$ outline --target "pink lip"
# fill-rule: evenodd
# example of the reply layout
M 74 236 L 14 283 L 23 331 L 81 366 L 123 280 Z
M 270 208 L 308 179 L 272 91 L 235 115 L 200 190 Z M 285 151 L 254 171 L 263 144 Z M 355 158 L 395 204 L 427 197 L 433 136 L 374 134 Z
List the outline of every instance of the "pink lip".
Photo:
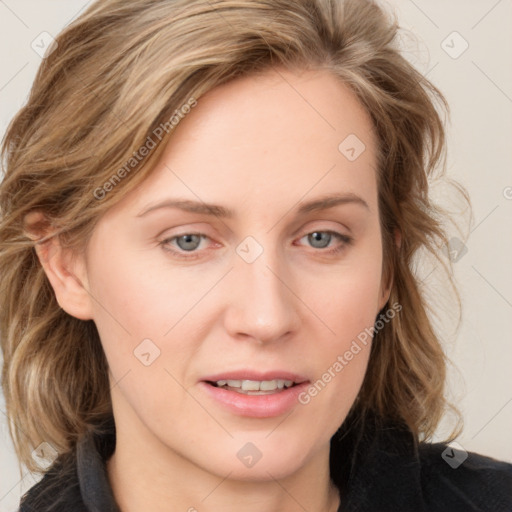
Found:
M 304 376 L 283 370 L 279 370 L 263 372 L 256 371 L 246 369 L 248 370 L 237 370 L 226 372 L 204 377 L 200 380 L 214 382 L 221 380 L 254 380 L 258 381 L 279 379 L 282 380 L 290 380 L 298 384 L 309 380 Z
M 258 418 L 267 418 L 279 416 L 291 410 L 298 402 L 298 396 L 309 386 L 309 380 L 300 375 L 284 371 L 257 372 L 248 370 L 232 371 L 206 377 L 199 384 L 207 396 L 226 409 L 239 416 Z M 208 383 L 220 380 L 275 380 L 273 379 L 289 380 L 294 381 L 297 385 L 273 394 L 261 395 L 249 395 L 216 387 Z

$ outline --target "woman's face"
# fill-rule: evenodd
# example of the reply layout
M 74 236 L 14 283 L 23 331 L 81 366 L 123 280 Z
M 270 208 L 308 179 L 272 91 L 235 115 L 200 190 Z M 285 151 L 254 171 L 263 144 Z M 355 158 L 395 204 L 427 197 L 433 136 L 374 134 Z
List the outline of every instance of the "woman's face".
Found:
M 87 308 L 98 329 L 112 374 L 112 397 L 119 441 L 144 446 L 144 453 L 173 458 L 223 477 L 259 479 L 284 477 L 328 452 L 330 438 L 343 422 L 360 389 L 367 366 L 371 343 L 354 348 L 353 341 L 374 324 L 375 318 L 388 299 L 389 287 L 382 277 L 382 253 L 376 175 L 376 144 L 370 119 L 349 90 L 326 71 L 291 73 L 274 70 L 228 83 L 203 96 L 178 125 L 158 165 L 144 183 L 111 209 L 99 222 L 90 241 L 80 276 L 89 300 Z M 205 210 L 205 204 L 217 205 L 212 214 Z M 288 380 L 297 384 L 287 391 Z

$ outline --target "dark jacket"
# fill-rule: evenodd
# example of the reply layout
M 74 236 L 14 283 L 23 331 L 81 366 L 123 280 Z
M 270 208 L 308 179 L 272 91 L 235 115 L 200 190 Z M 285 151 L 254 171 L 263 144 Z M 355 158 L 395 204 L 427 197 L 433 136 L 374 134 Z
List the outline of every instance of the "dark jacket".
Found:
M 340 490 L 341 501 L 340 512 L 512 512 L 512 465 L 487 457 L 454 449 L 444 444 L 416 443 L 411 432 L 394 424 L 376 426 L 375 422 L 366 422 L 364 428 L 353 428 L 341 436 L 341 430 L 331 439 L 331 478 Z M 77 446 L 76 451 L 65 458 L 59 458 L 43 478 L 22 497 L 19 512 L 119 512 L 107 476 L 105 463 L 115 449 L 115 425 L 110 421 L 104 434 L 85 436 Z

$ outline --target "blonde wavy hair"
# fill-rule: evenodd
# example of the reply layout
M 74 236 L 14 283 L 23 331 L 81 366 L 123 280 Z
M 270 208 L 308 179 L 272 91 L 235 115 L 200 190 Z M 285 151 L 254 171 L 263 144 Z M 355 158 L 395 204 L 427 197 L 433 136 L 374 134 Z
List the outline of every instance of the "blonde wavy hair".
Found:
M 112 417 L 108 366 L 94 322 L 77 319 L 62 310 L 38 259 L 34 245 L 56 235 L 64 246 L 83 252 L 99 217 L 148 177 L 173 131 L 169 132 L 106 196 L 98 199 L 96 191 L 142 147 L 149 135 L 192 97 L 197 99 L 217 86 L 235 78 L 279 65 L 291 69 L 328 69 L 352 89 L 373 120 L 379 142 L 377 175 L 385 275 L 393 274 L 394 282 L 389 303 L 400 303 L 402 310 L 376 334 L 365 379 L 351 414 L 355 417 L 371 412 L 379 417 L 396 419 L 407 425 L 417 439 L 431 437 L 448 406 L 445 396 L 447 359 L 433 325 L 430 310 L 414 268 L 414 259 L 420 248 L 434 256 L 445 270 L 456 292 L 450 261 L 443 259 L 440 249 L 449 243 L 442 219 L 448 213 L 429 199 L 429 179 L 445 173 L 445 132 L 439 109 L 449 113 L 443 94 L 405 59 L 399 48 L 397 18 L 372 0 L 102 0 L 95 3 L 60 33 L 51 52 L 41 63 L 27 102 L 10 123 L 2 145 L 2 162 L 5 175 L 0 187 L 0 336 L 3 355 L 2 380 L 10 431 L 19 460 L 32 472 L 42 472 L 30 452 L 44 440 L 62 454 L 71 453 L 85 431 L 99 429 L 103 421 Z M 43 211 L 45 221 L 27 227 L 26 215 Z M 401 231 L 401 246 L 395 244 L 395 229 Z M 465 188 L 451 181 L 468 202 Z

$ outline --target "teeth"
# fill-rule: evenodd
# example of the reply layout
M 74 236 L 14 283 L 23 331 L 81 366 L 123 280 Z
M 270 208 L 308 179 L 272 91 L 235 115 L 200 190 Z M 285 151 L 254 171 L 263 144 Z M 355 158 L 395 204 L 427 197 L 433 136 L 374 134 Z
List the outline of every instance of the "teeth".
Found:
M 241 387 L 243 391 L 256 391 L 260 390 L 260 381 L 244 380 L 243 379 Z
M 273 391 L 277 389 L 281 390 L 284 388 L 290 388 L 293 384 L 293 380 L 287 380 L 275 379 L 273 380 L 258 381 L 250 380 L 220 380 L 216 382 L 218 387 L 223 387 L 225 386 L 233 388 L 239 388 L 243 391 Z
M 259 383 L 259 389 L 262 391 L 272 391 L 278 388 L 278 383 L 275 379 L 271 381 L 261 381 L 261 383 Z

